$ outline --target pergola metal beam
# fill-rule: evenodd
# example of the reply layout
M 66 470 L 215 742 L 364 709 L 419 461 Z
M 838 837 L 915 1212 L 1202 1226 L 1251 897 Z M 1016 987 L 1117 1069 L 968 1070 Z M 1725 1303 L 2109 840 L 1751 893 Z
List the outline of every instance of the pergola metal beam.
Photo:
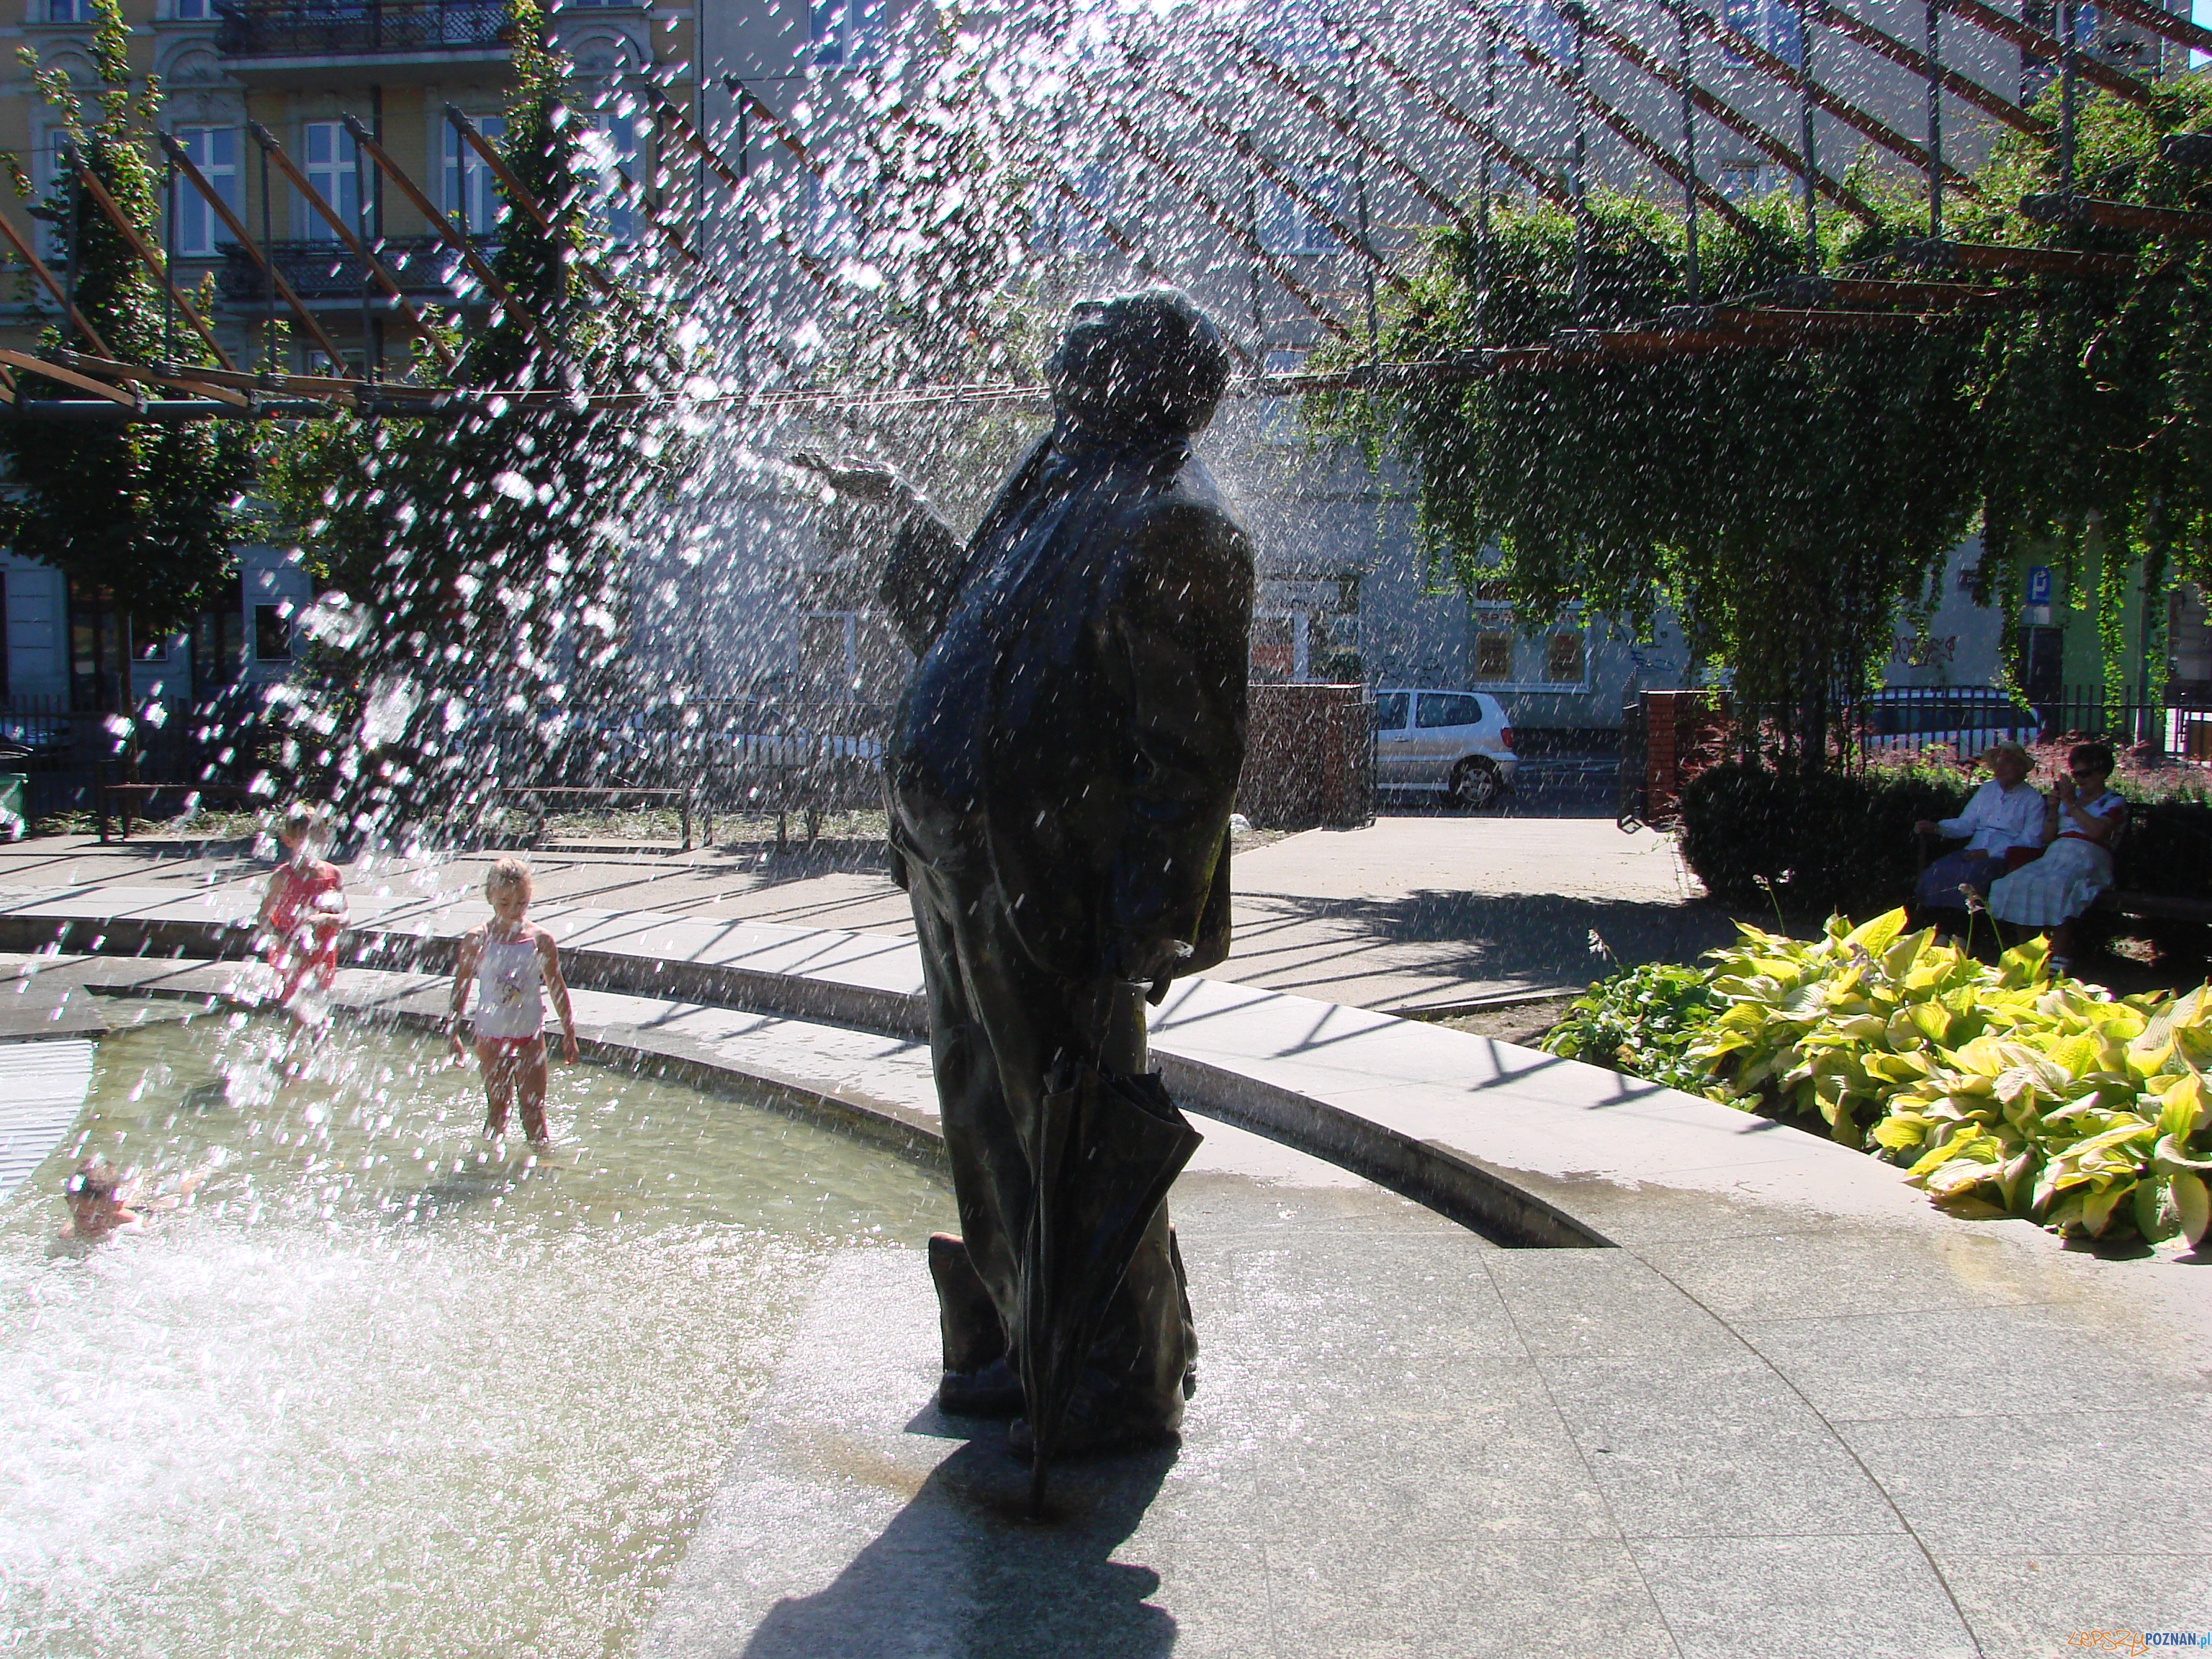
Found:
M 1350 120 L 1329 107 L 1326 100 L 1289 72 L 1243 40 L 1225 36 L 1233 48 L 1265 78 L 1396 176 L 1432 209 L 1465 234 L 1474 234 L 1475 224 L 1447 194 L 1397 155 L 1395 151 L 1376 142 Z
M 2049 61 L 2057 62 L 2067 55 L 2067 48 L 2058 38 L 1997 11 L 1978 0 L 1933 0 L 1938 8 L 1969 24 Z M 2138 107 L 2148 107 L 2156 100 L 2154 90 L 2140 80 L 2113 69 L 2093 57 L 2077 52 L 2072 54 L 2078 75 Z
M 349 113 L 340 118 L 359 149 L 401 190 L 435 234 L 459 255 L 497 307 L 513 317 L 533 343 L 549 353 L 558 353 L 559 346 L 534 313 L 520 302 L 477 252 L 470 239 L 461 234 L 404 169 L 399 168 L 363 124 Z
M 1768 157 L 1802 178 L 1808 172 L 1805 156 L 1751 118 L 1722 100 L 1676 66 L 1668 64 L 1644 49 L 1638 42 L 1603 24 L 1583 8 L 1588 28 L 1607 49 L 1689 100 L 1698 109 L 1760 149 Z M 1854 191 L 1815 167 L 1810 170 L 1817 189 L 1866 223 L 1875 222 L 1874 210 Z
M 1680 13 L 1689 25 L 1744 60 L 1762 75 L 1809 98 L 1814 104 L 1890 152 L 1924 171 L 1931 159 L 1923 145 L 1899 132 L 1876 116 L 1845 99 L 1813 76 L 1760 46 L 1757 41 L 1705 10 L 1685 5 Z M 1973 194 L 1973 186 L 1966 174 L 1946 163 L 1944 173 L 1963 193 Z
M 30 373 L 134 410 L 143 402 L 137 395 L 109 383 L 22 352 L 0 348 L 0 363 Z
M 1384 74 L 1440 117 L 1473 138 L 1488 160 L 1502 163 L 1543 198 L 1563 209 L 1571 209 L 1573 198 L 1542 166 L 1499 140 L 1489 125 L 1471 115 L 1414 72 L 1402 65 L 1370 38 L 1344 24 L 1330 21 L 1327 25 L 1340 39 L 1383 70 Z
M 2165 40 L 2201 52 L 2212 52 L 2212 32 L 2193 22 L 2187 17 L 2167 12 L 2142 0 L 2098 0 L 2106 9 L 2152 32 Z
M 335 362 L 343 362 L 342 351 L 269 257 L 254 241 L 233 211 L 172 134 L 161 132 L 155 134 L 167 156 L 201 197 L 282 298 L 319 348 Z
M 1979 83 L 1946 67 L 1936 64 L 1923 52 L 1826 0 L 1808 0 L 1806 14 L 1923 79 L 1933 72 L 1943 89 L 2016 131 L 2046 142 L 2055 131 L 2051 125 Z
M 508 167 L 469 117 L 449 101 L 443 111 L 457 134 L 485 163 L 511 204 L 523 210 L 549 235 L 559 235 L 554 222 L 533 195 Z M 578 258 L 574 262 L 585 278 L 606 298 L 618 298 L 617 286 L 593 262 Z
M 1109 116 L 1141 155 L 1218 228 L 1266 270 L 1318 322 L 1337 337 L 1349 339 L 1351 331 L 1330 313 L 1326 305 L 1297 276 L 1243 226 L 1196 180 L 1152 142 L 1125 113 L 1115 108 Z
M 1692 173 L 1664 145 L 1642 131 L 1620 111 L 1590 89 L 1586 78 L 1556 63 L 1509 18 L 1481 0 L 1461 0 L 1463 8 L 1493 23 L 1520 58 L 1674 182 L 1695 192 L 1700 203 L 1746 237 L 1756 238 L 1760 233 L 1753 222 L 1723 194 Z M 1769 142 L 1785 157 L 1792 154 L 1771 137 Z M 1873 211 L 1862 204 L 1853 211 L 1863 211 L 1871 219 Z M 1855 198 L 1838 198 L 1848 210 Z
M 450 372 L 457 367 L 455 357 L 407 298 L 395 275 L 374 254 L 293 163 L 272 134 L 258 122 L 248 122 L 248 131 L 264 153 L 287 178 L 355 256 L 362 260 L 373 280 L 380 287 L 417 336 L 427 342 L 444 368 Z
M 167 263 L 141 236 L 95 173 L 76 155 L 73 166 L 77 179 L 103 216 L 107 218 L 144 269 L 161 288 L 224 368 L 235 368 L 210 325 L 173 282 Z
M 680 143 L 707 165 L 736 198 L 754 207 L 744 180 L 733 172 L 679 108 L 659 88 L 647 83 L 663 119 L 676 131 Z M 798 245 L 765 215 L 755 212 L 765 233 L 827 298 L 839 298 L 833 273 Z
M 0 213 L 0 234 L 64 310 L 65 316 L 80 334 L 103 353 L 110 350 L 98 331 L 78 307 L 64 285 L 41 260 L 30 244 L 15 228 L 4 213 Z
M 1292 169 L 1278 161 L 1243 133 L 1237 131 L 1206 108 L 1200 99 L 1156 79 L 1152 87 L 1188 109 L 1201 125 L 1311 214 L 1346 246 L 1361 257 L 1393 289 L 1401 295 L 1411 294 L 1410 286 L 1389 264 L 1365 237 L 1343 222 L 1332 207 L 1297 180 Z

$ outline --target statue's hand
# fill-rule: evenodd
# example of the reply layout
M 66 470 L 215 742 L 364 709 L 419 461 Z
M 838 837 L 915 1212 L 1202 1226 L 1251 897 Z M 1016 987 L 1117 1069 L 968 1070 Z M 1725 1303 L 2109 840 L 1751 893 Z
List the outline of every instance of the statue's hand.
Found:
M 787 457 L 792 465 L 819 474 L 831 489 L 865 506 L 884 506 L 918 501 L 918 494 L 895 471 L 879 463 L 856 457 L 827 458 L 814 451 L 794 451 Z
M 1110 950 L 1108 968 L 1112 977 L 1124 983 L 1146 987 L 1148 1000 L 1157 1006 L 1163 999 L 1177 967 L 1194 954 L 1192 945 L 1179 939 L 1140 940 L 1126 937 L 1116 941 Z

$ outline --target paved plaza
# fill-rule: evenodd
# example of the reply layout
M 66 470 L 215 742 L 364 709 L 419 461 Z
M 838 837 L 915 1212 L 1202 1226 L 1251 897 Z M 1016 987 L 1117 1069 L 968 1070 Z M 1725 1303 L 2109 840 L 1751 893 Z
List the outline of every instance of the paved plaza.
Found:
M 659 1659 L 847 1659 L 847 1656 L 1081 1654 L 1113 1659 L 1474 1656 L 1857 1656 L 2051 1659 L 2087 1631 L 2192 1629 L 2212 1602 L 2212 1502 L 2203 1479 L 2212 1322 L 2202 1267 L 2171 1255 L 2100 1260 L 2021 1224 L 1951 1221 L 1880 1165 L 1807 1135 L 1607 1073 L 1438 1028 L 1224 984 L 1181 990 L 1155 1025 L 1156 1048 L 1207 1139 L 1172 1196 L 1202 1334 L 1201 1382 L 1181 1451 L 1068 1468 L 1056 1480 L 1053 1526 L 1018 1518 L 1021 1474 L 994 1426 L 949 1421 L 933 1409 L 935 1311 L 919 1250 L 855 1250 L 818 1281 L 737 1443 L 698 1448 L 726 1472 L 659 1601 L 641 1651 Z M 916 1040 L 676 1000 L 582 990 L 576 1012 L 594 1052 L 753 1079 L 900 1134 L 935 1133 L 927 1048 Z M 1582 1231 L 1563 1249 L 1457 1225 L 1340 1165 L 1417 1146 L 1534 1196 Z M 0 959 L 49 1007 L 84 987 L 195 999 L 251 994 L 251 965 L 70 956 Z M 444 1001 L 438 976 L 349 969 L 338 1000 L 361 1013 L 433 1024 Z M 911 951 L 850 955 L 817 936 L 821 974 L 892 990 L 915 977 Z M 1334 1129 L 1331 1163 L 1279 1143 Z
M 1364 1007 L 1416 1013 L 1580 986 L 1620 963 L 1687 958 L 1733 936 L 1727 914 L 1706 903 L 1668 837 L 1648 830 L 1624 834 L 1608 818 L 1410 814 L 1383 816 L 1364 830 L 1306 831 L 1235 853 L 1233 955 L 1212 976 Z M 888 881 L 877 847 L 828 838 L 811 848 L 740 845 L 678 851 L 533 851 L 539 902 L 602 912 L 649 911 L 659 916 L 841 930 L 902 939 L 913 937 L 907 898 Z M 265 881 L 267 868 L 235 843 L 214 848 L 152 836 L 104 848 L 88 837 L 51 837 L 0 849 L 0 891 L 21 895 L 115 887 L 207 893 Z M 349 892 L 393 905 L 392 915 L 435 916 L 451 902 L 476 898 L 490 853 L 447 859 L 376 860 L 348 874 Z
M 696 1449 L 726 1472 L 664 1591 L 641 1650 L 660 1659 L 1082 1654 L 1120 1659 L 1474 1656 L 2052 1659 L 2094 1632 L 2202 1630 L 2211 1606 L 2212 1280 L 2199 1257 L 2075 1249 L 2026 1223 L 1954 1221 L 1883 1165 L 1809 1134 L 1610 1073 L 1382 1011 L 1589 976 L 1588 931 L 1685 954 L 1728 926 L 1693 896 L 1667 842 L 1599 822 L 1435 816 L 1284 838 L 1238 860 L 1239 952 L 1218 975 L 1179 985 L 1153 1019 L 1154 1055 L 1207 1140 L 1171 1197 L 1201 1331 L 1200 1384 L 1180 1453 L 1110 1460 L 1056 1477 L 1055 1525 L 1024 1523 L 999 1429 L 945 1420 L 933 1406 L 936 1313 L 918 1249 L 854 1251 L 818 1282 L 736 1441 Z M 562 939 L 593 1055 L 750 1083 L 913 1150 L 939 1133 L 903 901 L 864 860 L 829 847 L 807 854 L 541 854 L 541 919 Z M 241 939 L 264 866 L 170 846 L 33 842 L 0 856 L 0 915 L 17 950 L 13 1024 L 96 1033 L 102 992 L 252 1003 L 258 969 L 204 957 Z M 356 1015 L 433 1025 L 445 981 L 404 962 L 482 918 L 481 858 L 356 866 L 349 883 L 368 961 L 341 974 L 337 1000 Z M 1450 918 L 1490 917 L 1476 937 L 1449 937 Z

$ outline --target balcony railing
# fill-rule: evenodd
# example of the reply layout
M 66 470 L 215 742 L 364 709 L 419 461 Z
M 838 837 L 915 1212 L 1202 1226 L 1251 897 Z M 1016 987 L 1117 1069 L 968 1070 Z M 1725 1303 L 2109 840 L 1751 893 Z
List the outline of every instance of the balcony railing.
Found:
M 368 276 L 361 260 L 336 241 L 278 241 L 270 245 L 276 267 L 303 300 L 359 297 Z M 475 283 L 462 267 L 459 255 L 441 241 L 428 240 L 386 242 L 378 255 L 409 295 L 444 298 L 458 287 L 473 288 Z M 265 297 L 264 280 L 259 267 L 244 250 L 231 243 L 218 245 L 224 264 L 218 281 L 222 298 L 235 305 L 258 305 Z M 478 244 L 488 258 L 493 250 L 489 244 Z
M 218 47 L 233 57 L 325 56 L 480 50 L 507 44 L 511 22 L 505 0 L 216 0 L 215 9 L 222 21 Z

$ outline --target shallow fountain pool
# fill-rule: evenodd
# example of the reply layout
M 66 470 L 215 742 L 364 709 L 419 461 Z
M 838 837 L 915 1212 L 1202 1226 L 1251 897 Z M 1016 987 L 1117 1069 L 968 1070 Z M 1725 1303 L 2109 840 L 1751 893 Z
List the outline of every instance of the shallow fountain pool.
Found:
M 543 1158 L 483 1141 L 477 1081 L 426 1038 L 346 1026 L 305 1041 L 279 1023 L 216 1014 L 126 1030 L 101 1041 L 85 1118 L 0 1217 L 0 1650 L 53 1655 L 617 1655 L 631 1649 L 814 1279 L 838 1250 L 912 1243 L 953 1218 L 949 1184 L 937 1173 L 816 1124 L 739 1100 L 590 1066 L 556 1069 L 549 1104 L 557 1146 Z M 191 1206 L 88 1250 L 58 1238 L 62 1178 L 89 1151 L 166 1183 L 207 1170 Z

